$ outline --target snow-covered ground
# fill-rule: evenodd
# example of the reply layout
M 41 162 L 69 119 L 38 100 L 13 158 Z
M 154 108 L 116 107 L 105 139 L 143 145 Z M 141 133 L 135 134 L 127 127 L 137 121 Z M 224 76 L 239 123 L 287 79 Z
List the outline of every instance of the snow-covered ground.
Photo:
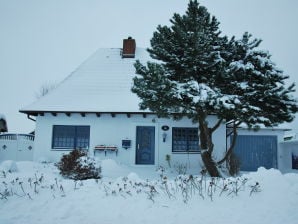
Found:
M 215 223 L 244 224 L 258 223 L 267 224 L 298 224 L 298 174 L 281 174 L 278 170 L 261 168 L 256 172 L 247 173 L 238 178 L 212 179 L 206 177 L 185 175 L 177 176 L 176 171 L 167 169 L 163 172 L 154 168 L 142 167 L 131 167 L 120 165 L 111 160 L 103 160 L 102 165 L 102 172 L 103 178 L 97 181 L 93 180 L 79 181 L 67 180 L 61 177 L 56 167 L 52 164 L 28 162 L 17 162 L 14 167 L 12 161 L 5 161 L 0 166 L 0 224 L 7 224 L 61 224 L 73 224 L 78 223 L 95 224 L 146 224 L 161 223 L 165 224 L 198 223 L 211 224 Z M 7 172 L 10 168 L 14 172 Z

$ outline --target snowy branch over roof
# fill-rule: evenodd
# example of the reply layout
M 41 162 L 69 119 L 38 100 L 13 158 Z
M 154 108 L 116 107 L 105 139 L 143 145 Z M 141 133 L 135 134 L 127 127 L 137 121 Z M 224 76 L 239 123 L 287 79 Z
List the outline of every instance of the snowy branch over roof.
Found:
M 189 81 L 185 83 L 182 83 L 174 82 L 175 86 L 176 84 L 177 92 L 177 98 L 182 100 L 185 96 L 192 99 L 192 100 L 195 104 L 204 105 L 212 105 L 219 108 L 223 107 L 227 109 L 231 109 L 235 108 L 235 105 L 240 104 L 240 100 L 238 99 L 237 95 L 225 95 L 221 93 L 216 88 L 212 89 L 207 85 L 203 83 L 199 83 L 195 81 Z

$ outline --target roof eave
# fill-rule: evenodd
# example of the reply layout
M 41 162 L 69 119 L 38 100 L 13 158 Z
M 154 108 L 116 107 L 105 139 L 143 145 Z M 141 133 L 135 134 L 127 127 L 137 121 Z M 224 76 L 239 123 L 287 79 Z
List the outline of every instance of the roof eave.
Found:
M 83 114 L 81 113 L 88 114 L 99 114 L 97 113 L 104 114 L 156 114 L 156 113 L 148 111 L 58 111 L 54 110 L 50 111 L 50 110 L 45 111 L 41 110 L 19 110 L 19 112 L 29 115 L 33 116 L 37 116 L 41 114 L 50 113 L 63 113 L 67 114 L 72 113 Z

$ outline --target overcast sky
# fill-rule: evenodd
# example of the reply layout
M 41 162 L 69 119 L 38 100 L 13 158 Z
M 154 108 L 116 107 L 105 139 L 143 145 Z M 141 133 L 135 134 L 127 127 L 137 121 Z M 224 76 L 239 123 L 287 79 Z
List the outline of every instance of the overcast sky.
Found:
M 0 0 L 0 92 L 1 96 L 0 113 L 4 114 L 7 120 L 9 132 L 25 133 L 33 131 L 36 124 L 25 116 L 17 111 L 36 100 L 36 94 L 44 83 L 51 83 L 61 81 L 74 70 L 99 47 L 121 47 L 123 38 L 130 36 L 136 39 L 138 47 L 149 47 L 151 37 L 158 24 L 167 25 L 174 12 L 184 13 L 189 0 L 78 0 Z M 200 4 L 206 6 L 211 14 L 216 16 L 221 23 L 220 27 L 224 35 L 240 37 L 246 31 L 250 32 L 255 37 L 263 40 L 261 48 L 269 51 L 272 55 L 272 60 L 290 77 L 290 81 L 298 83 L 298 74 L 296 73 L 298 45 L 298 0 L 200 0 Z M 297 130 L 298 122 L 294 122 L 291 127 Z

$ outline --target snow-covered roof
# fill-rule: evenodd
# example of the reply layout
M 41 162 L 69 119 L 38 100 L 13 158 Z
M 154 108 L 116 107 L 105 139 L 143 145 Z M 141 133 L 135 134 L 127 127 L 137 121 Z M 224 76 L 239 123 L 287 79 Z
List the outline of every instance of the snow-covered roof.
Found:
M 270 127 L 266 127 L 262 124 L 259 124 L 259 130 L 266 130 L 279 131 L 277 130 L 284 131 L 290 131 L 291 129 L 290 124 L 288 123 L 283 123 L 276 126 Z M 242 123 L 239 127 L 238 129 L 241 130 L 249 130 L 248 126 L 246 124 Z M 252 128 L 251 130 L 253 130 Z
M 31 114 L 42 112 L 127 112 L 141 112 L 138 105 L 140 101 L 136 94 L 131 92 L 132 83 L 132 79 L 135 75 L 135 69 L 133 65 L 137 59 L 144 63 L 150 60 L 150 57 L 146 49 L 137 48 L 135 58 L 122 58 L 120 48 L 103 48 L 98 50 L 82 64 L 54 89 L 46 95 L 27 107 L 21 109 L 20 112 Z

